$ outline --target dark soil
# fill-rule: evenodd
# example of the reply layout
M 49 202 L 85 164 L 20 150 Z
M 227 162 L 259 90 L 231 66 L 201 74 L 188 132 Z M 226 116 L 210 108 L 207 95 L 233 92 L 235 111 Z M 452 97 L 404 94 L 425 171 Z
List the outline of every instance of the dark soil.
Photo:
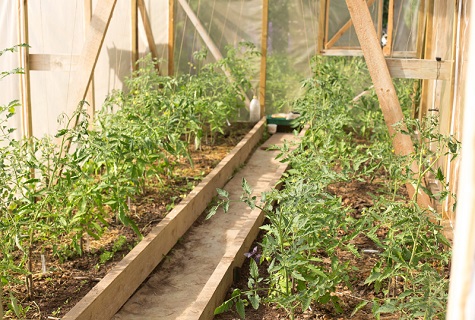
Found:
M 33 301 L 29 301 L 25 284 L 10 285 L 3 288 L 3 302 L 11 301 L 8 295 L 9 291 L 17 298 L 23 312 L 22 318 L 31 319 L 59 319 L 64 315 L 102 279 L 112 267 L 126 255 L 139 240 L 137 235 L 129 228 L 125 227 L 111 218 L 109 228 L 100 240 L 85 239 L 84 248 L 85 254 L 78 256 L 71 252 L 65 252 L 65 256 L 60 259 L 52 256 L 51 250 L 43 248 L 42 254 L 46 259 L 46 273 L 42 272 L 41 256 L 40 252 L 34 252 L 33 279 L 34 290 Z M 162 177 L 162 181 L 154 180 L 148 182 L 146 189 L 142 195 L 130 201 L 130 215 L 135 221 L 143 235 L 149 233 L 152 228 L 159 223 L 174 206 L 192 190 L 229 152 L 248 133 L 252 126 L 246 123 L 238 123 L 232 125 L 224 135 L 218 135 L 213 144 L 204 143 L 199 151 L 192 150 L 193 167 L 187 160 L 178 161 L 173 178 Z M 101 253 L 104 259 L 106 253 L 114 251 L 107 260 L 101 262 Z M 119 242 L 119 238 L 125 239 L 119 249 L 112 247 Z M 3 319 L 17 319 L 10 312 Z M 8 310 L 4 304 L 3 309 Z

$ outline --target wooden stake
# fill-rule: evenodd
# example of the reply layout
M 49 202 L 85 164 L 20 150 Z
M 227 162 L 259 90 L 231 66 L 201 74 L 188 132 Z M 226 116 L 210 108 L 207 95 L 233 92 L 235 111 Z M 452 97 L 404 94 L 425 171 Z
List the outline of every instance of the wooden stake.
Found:
M 159 57 L 155 42 L 151 25 L 150 21 L 145 5 L 144 0 L 138 0 L 138 4 L 144 28 L 146 34 L 147 40 L 152 57 L 155 61 L 158 61 Z M 159 67 L 158 62 L 155 66 L 157 70 L 158 73 L 159 71 Z
M 139 47 L 138 38 L 138 13 L 137 0 L 131 0 L 131 63 L 133 72 L 138 70 L 137 62 L 139 57 L 138 52 L 139 50 L 138 45 Z
M 383 49 L 383 52 L 385 56 L 389 56 L 391 54 L 392 48 L 393 34 L 394 14 L 394 0 L 390 0 L 389 3 L 388 21 L 387 30 L 387 41 L 386 45 Z
M 414 148 L 410 136 L 395 130 L 395 125 L 401 122 L 403 131 L 406 129 L 403 123 L 403 115 L 395 89 L 374 27 L 369 10 L 364 1 L 358 0 L 346 0 L 347 5 L 366 61 L 384 117 L 390 136 L 393 137 L 393 145 L 396 154 L 404 156 L 414 153 Z M 406 187 L 410 198 L 415 198 L 418 204 L 423 208 L 427 208 L 431 206 L 430 198 L 419 188 L 416 195 L 416 188 L 411 184 L 407 182 Z M 417 163 L 413 162 L 410 169 L 413 173 L 413 178 L 418 179 L 419 173 L 419 169 Z
M 175 13 L 175 0 L 169 0 L 169 11 L 168 32 L 168 75 L 173 77 L 174 73 L 174 56 L 175 34 L 175 27 L 174 23 Z
M 29 46 L 23 46 L 19 48 L 20 62 L 20 66 L 23 70 L 23 74 L 20 74 L 20 84 L 22 109 L 22 135 L 26 138 L 31 138 L 33 134 L 32 113 L 31 104 L 30 68 L 29 55 Z M 28 0 L 18 0 L 18 15 L 19 27 L 18 27 L 20 43 L 29 45 Z
M 261 45 L 261 55 L 260 78 L 259 96 L 260 108 L 260 113 L 261 117 L 265 115 L 265 106 L 266 84 L 266 77 L 267 55 L 267 47 L 268 25 L 269 0 L 263 0 L 262 17 L 262 22 Z

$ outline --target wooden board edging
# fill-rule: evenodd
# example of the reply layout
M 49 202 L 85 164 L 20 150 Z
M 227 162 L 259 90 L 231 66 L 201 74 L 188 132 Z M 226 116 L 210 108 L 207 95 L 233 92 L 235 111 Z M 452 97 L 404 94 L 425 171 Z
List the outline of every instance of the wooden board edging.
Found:
M 206 208 L 208 204 L 216 194 L 216 188 L 222 188 L 240 165 L 244 163 L 263 136 L 267 118 L 263 117 L 254 127 L 238 144 L 189 194 L 183 201 L 179 204 L 146 236 L 82 299 L 62 318 L 63 320 L 110 319 L 122 306 L 154 269 Z
M 265 218 L 265 213 L 256 207 L 251 212 L 247 221 L 234 240 L 233 244 L 229 247 L 193 305 L 189 307 L 186 313 L 178 318 L 180 320 L 208 320 L 214 318 L 214 311 L 223 301 L 226 295 L 227 291 L 232 285 L 234 278 L 234 267 L 241 267 L 245 259 L 244 253 L 247 252 L 258 235 Z M 282 176 L 289 168 L 289 163 L 281 163 L 268 185 L 269 191 L 271 188 L 280 189 L 282 186 L 280 180 Z M 308 129 L 308 125 L 299 133 L 297 141 L 299 142 Z M 296 148 L 296 145 L 292 145 L 291 150 Z

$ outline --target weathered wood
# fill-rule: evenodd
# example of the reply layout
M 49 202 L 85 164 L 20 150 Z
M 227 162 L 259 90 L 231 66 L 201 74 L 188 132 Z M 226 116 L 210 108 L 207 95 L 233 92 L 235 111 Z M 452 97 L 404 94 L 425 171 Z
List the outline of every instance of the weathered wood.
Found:
M 324 47 L 324 42 L 326 41 L 325 34 L 326 18 L 325 20 L 326 14 L 326 0 L 320 0 L 319 15 L 318 20 L 319 18 L 318 29 L 318 34 L 317 49 L 317 53 L 321 53 Z
M 22 108 L 21 122 L 22 126 L 22 136 L 30 139 L 33 135 L 33 127 L 31 103 L 30 69 L 30 61 L 29 46 L 23 46 L 19 48 L 20 62 L 20 66 L 23 70 L 23 72 L 20 76 L 20 85 Z M 28 11 L 28 0 L 18 0 L 18 11 L 19 35 L 20 43 L 29 44 L 29 34 Z
M 347 5 L 350 12 L 369 72 L 375 87 L 375 89 L 383 114 L 394 148 L 396 154 L 404 156 L 414 153 L 414 148 L 410 136 L 396 130 L 395 125 L 399 123 L 402 129 L 405 129 L 403 114 L 399 102 L 387 65 L 380 46 L 375 29 L 372 25 L 372 19 L 368 7 L 360 0 L 346 0 Z M 410 198 L 414 198 L 422 208 L 432 207 L 430 199 L 420 187 L 417 191 L 414 186 L 408 182 L 406 186 Z M 416 162 L 412 162 L 410 169 L 413 173 L 413 178 L 418 179 L 419 173 L 419 169 Z
M 261 47 L 261 57 L 260 72 L 259 91 L 260 113 L 261 116 L 265 115 L 265 105 L 266 99 L 265 101 L 266 91 L 266 83 L 267 51 L 268 24 L 269 0 L 263 0 L 262 19 Z
M 139 52 L 138 29 L 138 6 L 137 1 L 139 0 L 131 0 L 131 62 L 132 70 L 137 72 L 138 68 L 137 62 L 139 58 Z
M 169 0 L 169 9 L 168 32 L 168 75 L 173 77 L 174 73 L 174 57 L 175 35 L 175 26 L 174 22 L 175 14 L 175 0 Z
M 63 320 L 78 319 L 110 319 L 121 307 L 159 263 L 204 210 L 213 197 L 217 194 L 216 188 L 221 188 L 233 174 L 234 170 L 240 166 L 248 157 L 255 146 L 261 139 L 265 128 L 265 118 L 263 118 L 230 153 L 218 165 L 183 201 L 179 204 L 119 263 L 69 312 L 62 318 Z
M 74 72 L 78 70 L 78 63 L 80 59 L 78 55 L 73 55 L 45 54 L 29 54 L 30 66 L 30 70 L 41 71 L 64 71 L 68 72 L 70 71 Z
M 94 13 L 87 31 L 85 43 L 81 53 L 78 65 L 78 71 L 73 79 L 72 83 L 68 87 L 66 114 L 72 115 L 79 105 L 85 98 L 90 81 L 108 28 L 117 0 L 99 0 L 95 8 Z
M 158 62 L 159 56 L 154 38 L 153 33 L 152 27 L 150 21 L 146 8 L 144 1 L 145 0 L 138 0 L 138 5 L 144 28 L 147 40 L 148 45 L 151 53 L 152 58 Z M 159 63 L 155 64 L 155 68 L 157 69 L 157 72 L 159 72 Z
M 474 271 L 475 265 L 475 169 L 474 165 L 475 161 L 475 127 L 472 122 L 475 117 L 475 109 L 471 106 L 475 98 L 475 63 L 474 59 L 468 59 L 465 72 L 465 77 L 462 81 L 464 93 L 462 101 L 463 105 L 462 150 L 457 199 L 457 211 L 455 223 L 450 282 L 448 302 L 447 320 L 466 320 L 473 319 L 475 314 L 475 305 L 473 301 L 473 290 L 475 286 L 475 275 Z M 475 55 L 475 25 L 469 22 L 466 40 L 468 51 L 464 54 L 468 57 Z M 471 5 L 467 18 L 475 16 L 475 6 Z
M 394 0 L 389 0 L 388 20 L 387 31 L 387 42 L 385 47 L 383 47 L 383 53 L 386 57 L 387 56 L 391 55 L 393 38 L 393 34 L 394 14 Z
M 353 24 L 352 20 L 350 18 L 335 34 L 325 45 L 325 49 L 327 49 L 327 50 L 333 47 L 333 46 L 341 37 Z M 367 6 L 369 7 L 373 4 L 375 0 L 368 0 L 367 2 Z
M 392 78 L 429 79 L 450 80 L 453 65 L 453 61 L 443 61 L 439 62 L 435 60 L 413 59 L 399 59 L 387 58 L 386 60 L 389 71 Z

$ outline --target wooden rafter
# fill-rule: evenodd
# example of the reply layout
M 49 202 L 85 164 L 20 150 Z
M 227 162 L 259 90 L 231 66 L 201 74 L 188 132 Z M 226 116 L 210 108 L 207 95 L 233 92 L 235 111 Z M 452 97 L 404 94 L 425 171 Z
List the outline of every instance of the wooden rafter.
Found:
M 175 27 L 174 23 L 175 15 L 175 0 L 169 0 L 169 11 L 168 32 L 168 74 L 169 76 L 173 76 L 174 72 L 174 56 L 175 34 Z
M 269 1 L 270 0 L 263 0 L 262 22 L 261 45 L 261 55 L 260 78 L 259 96 L 260 108 L 260 114 L 262 117 L 265 113 L 265 106 L 266 84 L 266 77 L 267 55 L 267 47 L 268 25 Z
M 138 6 L 142 20 L 145 32 L 147 38 L 147 42 L 153 59 L 157 61 L 159 57 L 154 38 L 152 28 L 148 14 L 145 5 L 144 0 L 137 0 L 138 2 Z M 158 62 L 155 66 L 157 70 L 158 72 L 159 70 Z

